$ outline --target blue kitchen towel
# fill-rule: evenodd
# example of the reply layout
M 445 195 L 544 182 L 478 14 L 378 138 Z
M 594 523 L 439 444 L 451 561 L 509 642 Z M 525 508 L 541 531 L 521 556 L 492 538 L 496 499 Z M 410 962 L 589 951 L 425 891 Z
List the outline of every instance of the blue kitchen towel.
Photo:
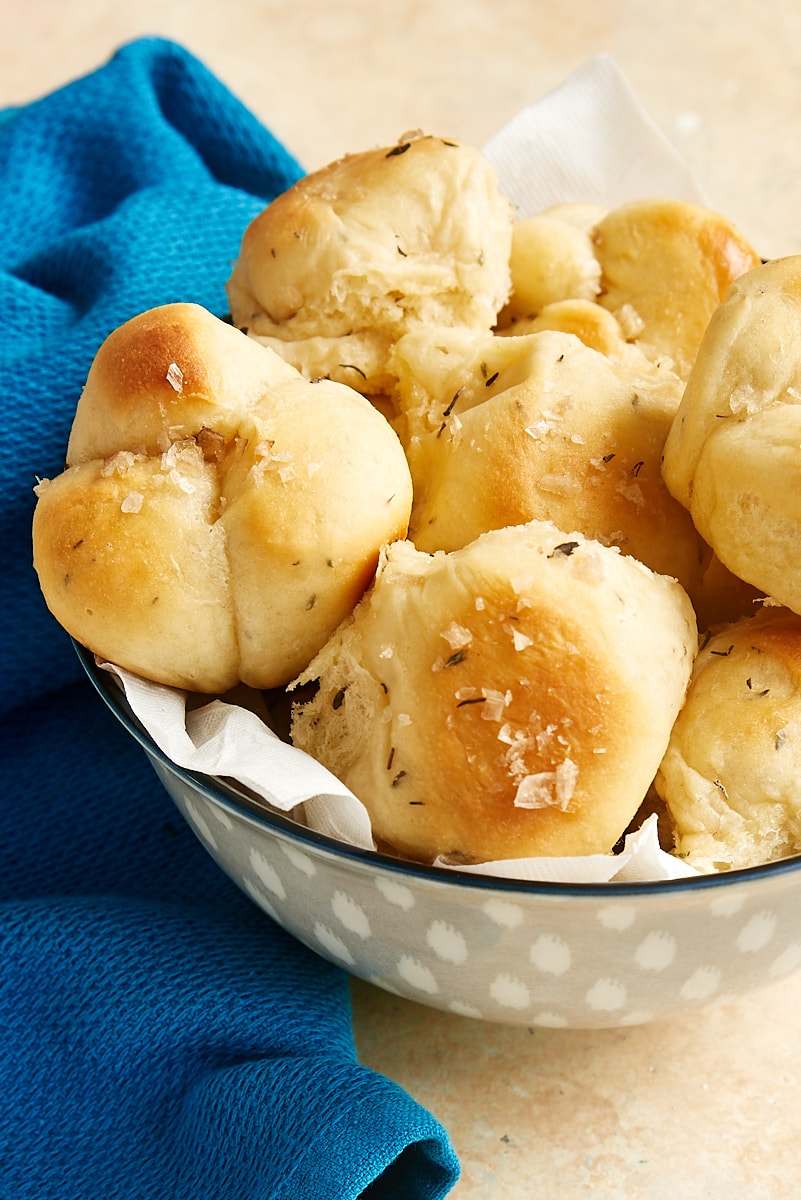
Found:
M 35 478 L 61 471 L 72 415 L 92 357 L 107 332 L 140 310 L 175 300 L 195 301 L 224 316 L 224 286 L 245 225 L 270 199 L 301 175 L 299 164 L 191 54 L 162 39 L 143 39 L 122 47 L 102 68 L 31 104 L 0 114 L 0 494 L 3 536 L 0 811 L 0 1197 L 16 1200 L 343 1200 L 355 1197 L 437 1200 L 452 1188 L 459 1167 L 446 1133 L 434 1118 L 398 1086 L 356 1062 L 346 975 L 297 943 L 266 917 L 220 872 L 178 815 L 146 760 L 85 681 L 68 639 L 45 610 L 31 564 L 30 533 Z

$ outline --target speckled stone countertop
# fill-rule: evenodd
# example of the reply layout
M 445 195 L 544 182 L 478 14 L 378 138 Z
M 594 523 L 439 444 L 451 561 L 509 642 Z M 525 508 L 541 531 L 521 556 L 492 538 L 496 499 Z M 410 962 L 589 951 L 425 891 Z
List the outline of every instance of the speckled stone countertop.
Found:
M 598 51 L 612 54 L 656 123 L 691 164 L 715 206 L 732 218 L 766 257 L 801 251 L 801 11 L 786 0 L 668 0 L 578 0 L 569 6 L 551 0 L 391 0 L 379 6 L 370 0 L 295 0 L 228 0 L 223 4 L 137 0 L 27 0 L 0 10 L 0 106 L 22 103 L 99 65 L 121 42 L 147 33 L 172 37 L 196 53 L 311 170 L 348 151 L 393 140 L 406 129 L 422 128 L 479 144 Z M 664 1023 L 616 1030 L 574 1032 L 494 1025 L 427 1009 L 356 981 L 353 988 L 355 1038 L 362 1061 L 397 1081 L 437 1116 L 449 1131 L 462 1164 L 462 1178 L 452 1193 L 458 1200 L 675 1200 L 788 1200 L 797 1195 L 801 1166 L 801 974 L 796 973 L 750 996 Z

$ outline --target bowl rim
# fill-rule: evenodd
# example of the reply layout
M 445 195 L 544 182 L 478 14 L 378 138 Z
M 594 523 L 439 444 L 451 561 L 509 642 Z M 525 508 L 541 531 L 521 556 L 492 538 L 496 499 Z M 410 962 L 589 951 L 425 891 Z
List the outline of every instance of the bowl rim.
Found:
M 259 824 L 299 842 L 347 859 L 394 873 L 401 877 L 413 877 L 440 884 L 450 881 L 477 891 L 500 891 L 514 895 L 573 896 L 591 897 L 644 896 L 706 891 L 729 887 L 739 882 L 772 879 L 801 869 L 801 854 L 752 867 L 715 874 L 704 874 L 668 880 L 601 882 L 535 881 L 446 869 L 394 857 L 376 850 L 366 850 L 308 828 L 237 787 L 234 782 L 179 766 L 158 746 L 130 709 L 120 686 L 112 675 L 98 666 L 94 653 L 71 636 L 75 652 L 91 684 L 113 714 L 151 759 L 156 759 L 169 771 L 215 802 L 220 802 Z

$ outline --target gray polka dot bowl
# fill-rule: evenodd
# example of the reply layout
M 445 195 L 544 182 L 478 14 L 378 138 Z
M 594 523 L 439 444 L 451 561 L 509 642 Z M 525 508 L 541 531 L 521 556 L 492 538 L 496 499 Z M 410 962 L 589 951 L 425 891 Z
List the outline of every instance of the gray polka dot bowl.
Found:
M 263 911 L 320 955 L 387 991 L 451 1012 L 502 1023 L 567 1028 L 626 1026 L 661 1019 L 758 988 L 801 967 L 801 858 L 757 868 L 659 883 L 597 884 L 530 883 L 425 867 L 343 845 L 272 811 L 226 782 L 182 769 L 166 758 L 141 728 L 111 678 L 78 648 L 79 657 L 102 698 L 141 746 L 183 816 L 216 862 Z

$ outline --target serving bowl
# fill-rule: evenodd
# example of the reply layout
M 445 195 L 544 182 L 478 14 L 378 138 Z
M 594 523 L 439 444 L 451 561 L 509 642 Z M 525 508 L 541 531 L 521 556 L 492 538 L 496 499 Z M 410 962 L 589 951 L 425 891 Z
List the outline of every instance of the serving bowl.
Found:
M 304 827 L 228 781 L 181 768 L 164 755 L 134 715 L 114 678 L 96 665 L 93 655 L 76 644 L 79 659 L 102 699 L 142 749 L 180 812 L 213 859 L 259 908 L 319 955 L 388 992 L 449 1012 L 506 1024 L 573 1029 L 629 1026 L 667 1018 L 767 985 L 801 966 L 801 856 L 746 870 L 656 882 L 585 884 L 519 881 L 431 867 L 352 847 Z

